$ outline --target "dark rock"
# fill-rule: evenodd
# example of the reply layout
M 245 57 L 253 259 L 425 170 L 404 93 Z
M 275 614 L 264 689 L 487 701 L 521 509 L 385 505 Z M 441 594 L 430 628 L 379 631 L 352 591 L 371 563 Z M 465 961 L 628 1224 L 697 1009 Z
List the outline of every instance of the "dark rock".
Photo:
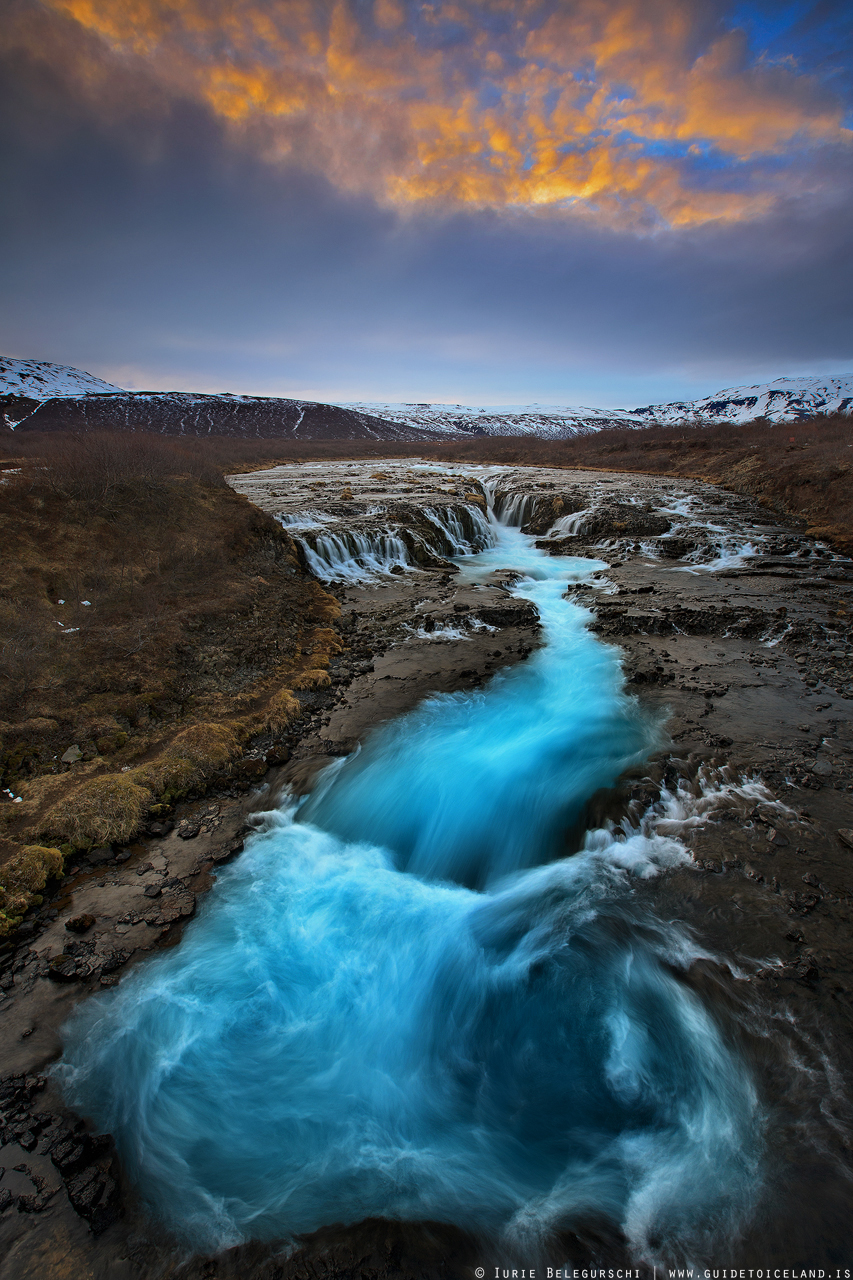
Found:
M 96 917 L 89 914 L 83 914 L 70 918 L 65 924 L 65 929 L 73 933 L 84 933 L 96 923 Z
M 72 1204 L 78 1213 L 85 1214 L 92 1211 L 100 1198 L 103 1190 L 103 1184 L 99 1176 L 100 1172 L 96 1166 L 89 1166 L 76 1176 L 68 1180 L 66 1187 Z
M 144 890 L 144 896 L 151 899 L 159 897 L 162 891 L 161 887 L 155 883 L 147 886 Z
M 46 1206 L 47 1202 L 47 1198 L 32 1193 L 30 1194 L 22 1194 L 17 1197 L 16 1206 L 19 1212 L 28 1213 L 37 1213 L 42 1211 Z
M 79 981 L 82 975 L 79 969 L 77 960 L 72 955 L 62 954 L 51 959 L 48 966 L 48 977 L 54 981 L 63 982 Z
M 91 849 L 86 856 L 86 860 L 92 865 L 101 865 L 114 860 L 115 852 L 111 845 L 106 845 Z
M 75 1169 L 85 1158 L 87 1153 L 87 1143 L 79 1141 L 76 1135 L 54 1146 L 50 1153 L 53 1164 L 64 1174 Z
M 177 825 L 177 833 L 178 837 L 184 840 L 196 838 L 200 832 L 201 822 L 194 820 L 184 819 Z
M 790 913 L 805 916 L 815 909 L 821 900 L 820 894 L 795 892 L 789 895 L 788 899 L 790 906 Z
M 528 602 L 519 600 L 482 608 L 478 611 L 478 615 L 483 622 L 489 625 L 501 628 L 512 626 L 517 627 L 537 627 L 539 623 L 539 617 L 538 612 L 534 606 Z
M 114 972 L 125 964 L 130 958 L 131 953 L 121 948 L 111 948 L 99 954 L 97 958 L 99 965 L 102 974 L 109 974 Z
M 265 760 L 260 758 L 248 758 L 240 762 L 239 766 L 239 773 L 243 778 L 251 781 L 260 779 L 267 773 L 268 766 Z
M 789 843 L 788 839 L 777 830 L 772 827 L 768 829 L 767 836 L 768 841 L 777 848 L 788 847 Z
M 285 764 L 290 760 L 291 754 L 288 748 L 272 748 L 266 752 L 265 757 L 266 764 L 271 767 L 276 767 Z
M 838 829 L 837 834 L 839 841 L 846 847 L 853 850 L 853 829 Z
M 696 541 L 692 539 L 675 537 L 661 537 L 657 543 L 657 549 L 661 556 L 670 559 L 682 559 L 696 549 L 697 545 Z

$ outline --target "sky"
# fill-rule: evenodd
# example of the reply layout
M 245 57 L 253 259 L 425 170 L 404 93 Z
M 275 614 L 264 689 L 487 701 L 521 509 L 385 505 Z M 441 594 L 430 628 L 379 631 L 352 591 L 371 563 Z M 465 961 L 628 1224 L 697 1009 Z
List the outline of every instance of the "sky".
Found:
M 338 401 L 367 400 L 628 407 L 699 397 L 729 386 L 787 376 L 853 372 L 853 0 L 461 0 L 5 0 L 0 33 L 0 244 L 0 354 L 69 364 L 131 389 L 226 391 Z

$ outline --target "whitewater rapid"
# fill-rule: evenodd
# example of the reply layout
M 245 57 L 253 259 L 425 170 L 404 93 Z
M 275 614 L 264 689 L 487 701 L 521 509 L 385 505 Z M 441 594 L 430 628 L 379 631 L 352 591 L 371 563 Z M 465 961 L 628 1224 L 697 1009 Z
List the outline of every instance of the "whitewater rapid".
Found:
M 587 613 L 565 597 L 566 588 L 604 565 L 543 554 L 519 530 L 491 519 L 491 547 L 460 559 L 462 580 L 476 583 L 500 568 L 522 574 L 511 590 L 537 604 L 547 644 L 525 663 L 500 673 L 482 691 L 439 696 L 374 734 L 354 756 L 331 766 L 307 801 L 271 812 L 241 858 L 224 871 L 180 945 L 130 974 L 116 990 L 85 1003 L 68 1026 L 60 1073 L 69 1102 L 115 1136 L 125 1167 L 156 1216 L 193 1247 L 212 1249 L 247 1239 L 276 1239 L 370 1217 L 454 1223 L 518 1251 L 543 1248 L 554 1234 L 606 1221 L 634 1260 L 695 1260 L 737 1233 L 748 1217 L 761 1179 L 762 1114 L 750 1072 L 681 974 L 699 952 L 685 932 L 641 906 L 632 886 L 687 856 L 677 838 L 657 831 L 653 814 L 640 826 L 582 833 L 586 802 L 656 747 L 659 730 L 624 692 L 617 652 L 589 634 Z

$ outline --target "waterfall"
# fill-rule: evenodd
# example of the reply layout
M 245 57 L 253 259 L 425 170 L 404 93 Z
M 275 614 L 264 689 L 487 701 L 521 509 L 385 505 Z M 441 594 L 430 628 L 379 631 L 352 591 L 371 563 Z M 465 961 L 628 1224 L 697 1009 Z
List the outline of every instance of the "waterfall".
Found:
M 302 537 L 297 538 L 303 548 L 307 564 L 313 573 L 323 581 L 366 581 L 375 576 L 386 574 L 395 569 L 409 569 L 413 567 L 404 541 L 398 534 L 387 529 L 379 531 L 362 532 L 349 530 L 338 533 L 326 533 L 312 538 Z
M 125 1169 L 159 1220 L 193 1247 L 210 1251 L 251 1239 L 284 1240 L 322 1227 L 374 1218 L 452 1223 L 501 1247 L 539 1257 L 558 1233 L 615 1233 L 636 1263 L 680 1265 L 718 1260 L 747 1223 L 762 1185 L 765 1119 L 750 1069 L 682 975 L 704 952 L 675 921 L 659 918 L 636 885 L 689 857 L 678 832 L 700 821 L 708 806 L 670 795 L 636 823 L 582 833 L 585 803 L 659 745 L 658 727 L 624 691 L 618 653 L 587 631 L 588 613 L 566 598 L 566 585 L 586 579 L 602 562 L 545 555 L 517 528 L 495 522 L 489 548 L 459 560 L 460 581 L 487 581 L 497 567 L 518 571 L 512 594 L 536 603 L 546 646 L 474 692 L 437 696 L 370 736 L 359 752 L 330 766 L 306 801 L 271 813 L 240 859 L 223 870 L 180 944 L 129 972 L 118 988 L 80 1004 L 67 1029 L 59 1075 L 71 1104 L 115 1136 Z M 396 563 L 403 546 L 387 534 L 321 535 L 310 549 L 325 574 Z
M 467 505 L 463 507 L 425 508 L 423 514 L 444 538 L 444 545 L 437 548 L 442 554 L 461 556 L 475 554 L 494 544 L 495 538 L 486 515 L 474 506 Z

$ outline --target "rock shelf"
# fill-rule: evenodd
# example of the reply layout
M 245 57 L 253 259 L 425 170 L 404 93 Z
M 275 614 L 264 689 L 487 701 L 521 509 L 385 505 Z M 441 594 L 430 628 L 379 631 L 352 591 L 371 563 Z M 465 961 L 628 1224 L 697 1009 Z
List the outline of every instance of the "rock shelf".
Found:
M 541 468 L 481 467 L 374 460 L 293 464 L 230 479 L 235 488 L 280 521 L 341 607 L 342 652 L 329 663 L 329 684 L 298 692 L 302 712 L 284 759 L 259 760 L 249 790 L 188 803 L 122 854 L 107 849 L 103 862 L 72 869 L 57 898 L 8 953 L 0 981 L 2 1152 L 0 1190 L 0 1280 L 85 1275 L 133 1280 L 170 1276 L 266 1280 L 338 1274 L 463 1276 L 477 1251 L 459 1232 L 389 1224 L 323 1231 L 289 1254 L 247 1246 L 212 1259 L 178 1259 L 126 1187 L 108 1136 L 95 1134 L 65 1109 L 47 1070 L 60 1049 L 59 1028 L 77 999 L 118 982 L 124 969 L 162 946 L 173 945 L 224 861 L 239 855 L 256 813 L 272 806 L 284 793 L 309 791 L 319 770 L 355 747 L 373 727 L 406 711 L 430 693 L 475 688 L 501 667 L 524 660 L 540 642 L 537 610 L 507 593 L 507 573 L 482 586 L 460 585 L 451 557 L 487 538 L 487 505 L 536 536 L 543 551 L 602 559 L 609 566 L 573 593 L 601 638 L 621 649 L 627 691 L 665 719 L 669 743 L 639 773 L 589 801 L 589 826 L 630 820 L 678 787 L 697 796 L 715 780 L 744 783 L 696 824 L 689 841 L 694 862 L 643 890 L 696 930 L 720 959 L 691 974 L 694 986 L 770 1022 L 787 1018 L 813 1030 L 816 1086 L 853 1046 L 853 851 L 853 564 L 749 501 L 702 483 L 651 476 Z M 850 1160 L 841 1137 L 820 1168 Z M 847 1105 L 826 1093 L 803 1108 Z

